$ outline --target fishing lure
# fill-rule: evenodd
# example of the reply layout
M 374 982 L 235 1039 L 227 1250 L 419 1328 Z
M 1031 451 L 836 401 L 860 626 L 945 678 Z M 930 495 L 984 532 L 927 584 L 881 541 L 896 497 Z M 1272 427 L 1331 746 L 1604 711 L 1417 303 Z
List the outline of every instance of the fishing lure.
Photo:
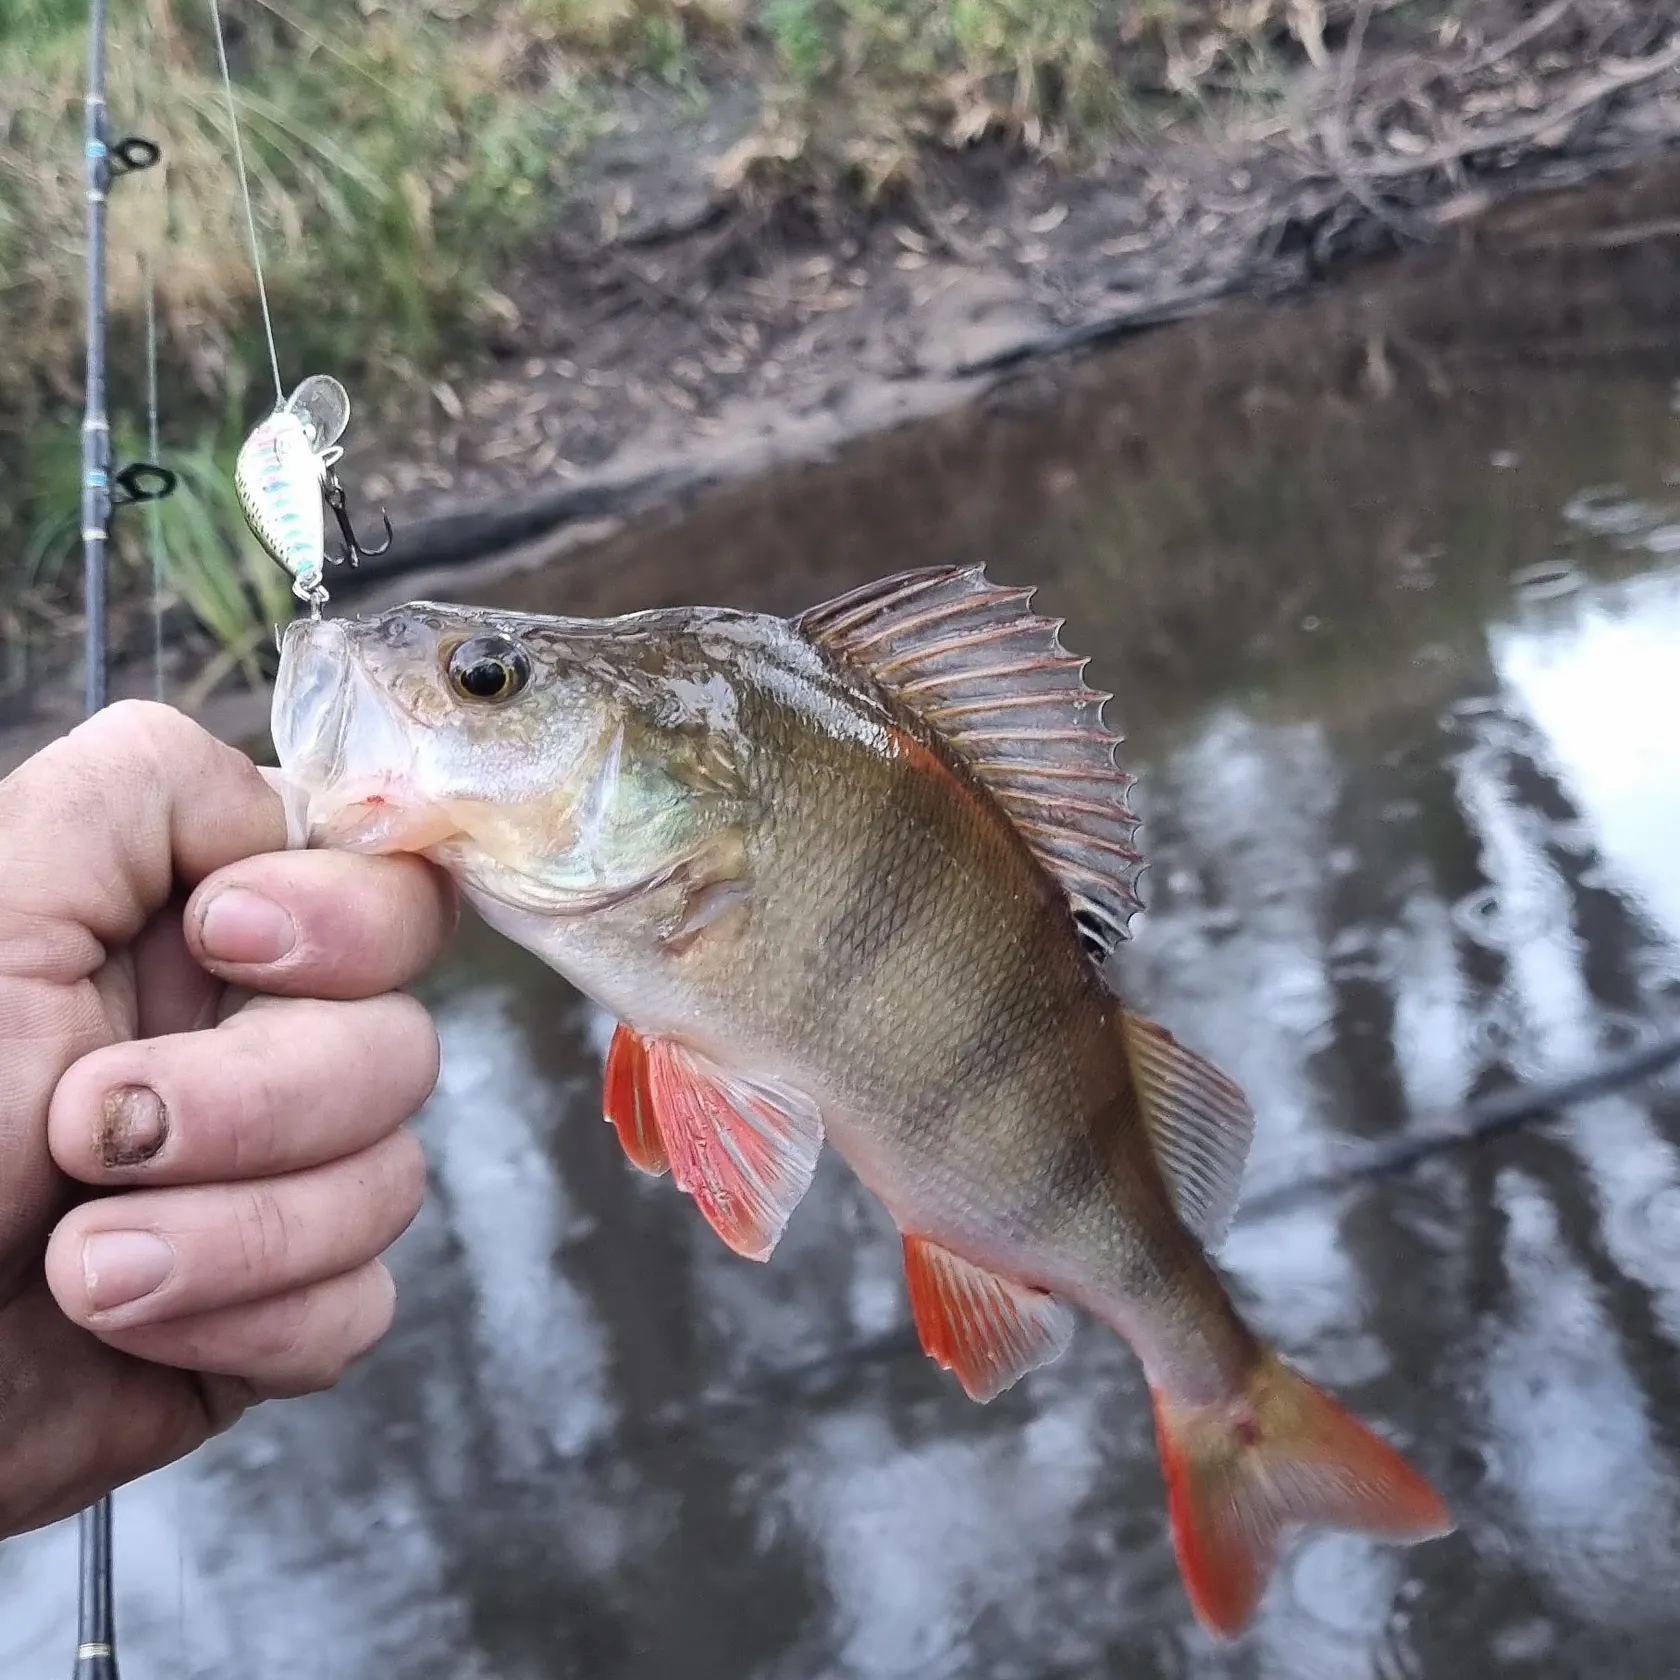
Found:
M 314 375 L 300 383 L 288 398 L 250 432 L 236 460 L 235 479 L 240 504 L 254 536 L 266 551 L 293 579 L 293 592 L 317 614 L 328 596 L 324 581 L 327 562 L 357 564 L 361 558 L 384 553 L 392 545 L 392 526 L 382 509 L 386 540 L 379 548 L 368 548 L 359 541 L 349 516 L 345 493 L 333 468 L 344 452 L 339 442 L 349 423 L 350 403 L 344 387 L 329 375 Z M 332 509 L 345 545 L 343 554 L 327 555 L 322 501 Z

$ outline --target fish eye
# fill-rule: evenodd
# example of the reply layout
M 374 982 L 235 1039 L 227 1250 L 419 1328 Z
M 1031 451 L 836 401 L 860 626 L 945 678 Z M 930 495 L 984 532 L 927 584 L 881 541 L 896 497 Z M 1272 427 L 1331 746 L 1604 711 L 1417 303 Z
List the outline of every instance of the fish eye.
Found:
M 472 638 L 457 645 L 448 656 L 447 673 L 452 688 L 462 699 L 490 703 L 507 701 L 522 691 L 530 679 L 530 662 L 524 650 L 510 639 L 497 635 L 487 635 Z

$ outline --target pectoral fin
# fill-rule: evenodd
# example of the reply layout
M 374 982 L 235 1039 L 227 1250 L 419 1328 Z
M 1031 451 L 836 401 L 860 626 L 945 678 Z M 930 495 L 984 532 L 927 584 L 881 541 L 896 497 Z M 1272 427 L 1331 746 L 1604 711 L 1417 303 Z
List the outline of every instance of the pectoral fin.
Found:
M 614 1124 L 628 1159 L 641 1171 L 657 1177 L 669 1171 L 670 1160 L 654 1113 L 648 1083 L 646 1045 L 629 1029 L 621 1024 L 614 1031 L 606 1063 L 604 1086 L 604 1107 L 606 1118 Z
M 923 1238 L 904 1235 L 903 1248 L 912 1310 L 923 1349 L 942 1369 L 953 1370 L 972 1399 L 988 1402 L 1031 1370 L 1056 1358 L 1069 1343 L 1075 1322 L 1071 1310 L 1049 1294 L 993 1273 Z
M 605 1109 L 633 1163 L 651 1174 L 670 1170 L 678 1186 L 692 1196 L 712 1226 L 734 1252 L 755 1260 L 767 1260 L 813 1176 L 823 1141 L 822 1117 L 812 1101 L 785 1086 L 720 1068 L 685 1046 L 669 1040 L 644 1040 L 622 1024 L 615 1033 L 607 1062 Z

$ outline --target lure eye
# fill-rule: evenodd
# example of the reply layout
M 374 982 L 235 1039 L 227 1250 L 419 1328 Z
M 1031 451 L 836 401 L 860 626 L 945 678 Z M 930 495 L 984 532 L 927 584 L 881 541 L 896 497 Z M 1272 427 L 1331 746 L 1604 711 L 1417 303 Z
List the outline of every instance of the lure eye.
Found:
M 527 655 L 517 643 L 499 635 L 487 635 L 469 639 L 455 647 L 448 657 L 447 672 L 451 686 L 461 699 L 483 703 L 495 703 L 510 700 L 525 688 L 530 679 L 530 663 Z

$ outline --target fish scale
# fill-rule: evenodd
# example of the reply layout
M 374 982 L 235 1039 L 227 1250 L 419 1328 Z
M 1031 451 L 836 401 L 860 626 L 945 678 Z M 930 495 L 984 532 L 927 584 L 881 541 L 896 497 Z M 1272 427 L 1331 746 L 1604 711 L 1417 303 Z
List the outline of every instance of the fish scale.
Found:
M 947 1226 L 960 1219 L 979 1182 L 996 1186 L 996 1161 L 1010 1159 L 1024 1185 L 1034 1181 L 1039 1160 L 1009 1147 L 1025 1088 L 1077 1128 L 1069 1068 L 1054 1046 L 1070 1009 L 1099 1007 L 1078 952 L 1066 941 L 1054 947 L 1063 971 L 1051 978 L 1010 962 L 1010 947 L 1033 938 L 1029 915 L 1065 914 L 1029 875 L 1030 860 L 995 824 L 936 825 L 933 812 L 893 802 L 895 780 L 866 753 L 831 744 L 831 756 L 776 754 L 810 767 L 801 783 L 780 786 L 770 859 L 759 875 L 763 910 L 742 966 L 755 976 L 754 1008 L 738 1029 L 751 1043 L 790 1032 L 783 1000 L 795 991 L 808 1003 L 791 1029 L 797 1053 L 832 1105 L 883 1141 L 918 1140 L 937 1119 L 947 1133 L 946 1147 L 918 1167 L 928 1225 Z M 1020 1143 L 1046 1157 L 1056 1150 L 1055 1132 L 1027 1125 Z M 1001 915 L 991 889 L 1012 861 L 1021 877 Z M 823 859 L 784 884 L 775 857 Z M 870 843 L 839 849 L 835 832 L 869 833 Z M 828 927 L 824 939 L 806 943 L 801 931 L 815 922 Z

